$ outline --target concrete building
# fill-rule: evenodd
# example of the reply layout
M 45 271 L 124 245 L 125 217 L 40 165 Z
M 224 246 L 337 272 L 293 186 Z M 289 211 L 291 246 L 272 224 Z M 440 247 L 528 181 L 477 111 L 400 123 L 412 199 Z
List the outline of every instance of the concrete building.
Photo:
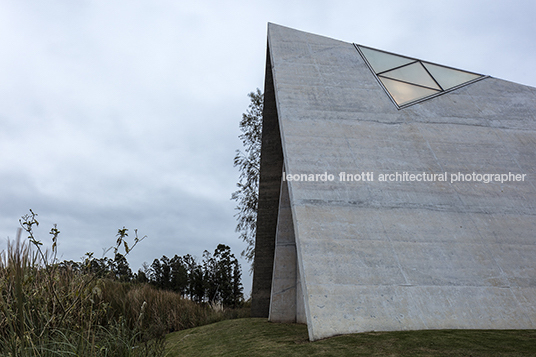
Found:
M 262 141 L 259 204 L 251 315 L 268 317 L 273 322 L 306 322 L 311 340 L 347 333 L 372 331 L 436 329 L 536 329 L 536 89 L 507 81 L 269 24 L 265 84 L 265 106 Z

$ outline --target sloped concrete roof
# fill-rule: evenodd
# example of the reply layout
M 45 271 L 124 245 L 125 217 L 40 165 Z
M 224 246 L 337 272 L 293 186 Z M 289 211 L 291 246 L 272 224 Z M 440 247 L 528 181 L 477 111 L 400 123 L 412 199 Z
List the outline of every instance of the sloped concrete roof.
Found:
M 295 321 L 307 323 L 311 341 L 338 334 L 367 331 L 463 328 L 494 329 L 536 329 L 536 89 L 490 77 L 400 110 L 390 99 L 353 44 L 269 24 L 265 88 L 265 101 L 258 218 L 252 301 L 252 316 L 269 316 L 272 321 Z M 283 180 L 283 173 L 293 175 L 334 175 L 331 180 Z M 472 174 L 506 174 L 509 180 L 485 182 Z M 434 181 L 409 181 L 410 175 L 436 174 Z M 396 179 L 396 173 L 407 176 L 405 181 L 380 181 L 380 176 Z M 452 181 L 458 173 L 467 174 L 470 181 Z M 349 174 L 361 181 L 340 181 Z

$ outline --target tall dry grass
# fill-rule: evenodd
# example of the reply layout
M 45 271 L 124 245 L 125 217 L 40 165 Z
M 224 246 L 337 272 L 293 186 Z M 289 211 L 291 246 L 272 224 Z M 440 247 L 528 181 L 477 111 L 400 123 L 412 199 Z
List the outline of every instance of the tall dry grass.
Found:
M 0 258 L 0 354 L 4 356 L 65 356 L 69 355 L 86 356 L 157 356 L 162 350 L 158 340 L 143 341 L 141 331 L 137 326 L 129 324 L 127 319 L 116 313 L 111 313 L 112 308 L 110 304 L 99 297 L 99 281 L 90 275 L 84 275 L 65 269 L 60 269 L 58 265 L 46 263 L 47 255 L 31 249 L 25 242 L 20 241 L 20 231 L 15 242 L 8 242 L 7 250 L 2 252 Z
M 106 279 L 98 279 L 95 275 L 82 273 L 60 265 L 44 251 L 30 239 L 34 250 L 27 242 L 21 241 L 20 229 L 16 240 L 8 242 L 7 250 L 0 252 L 0 356 L 162 356 L 164 352 L 164 335 L 171 332 L 231 318 L 250 316 L 247 308 L 236 310 L 222 310 L 188 300 L 173 292 L 158 290 L 146 284 L 138 285 Z
M 110 313 L 118 313 L 125 317 L 132 327 L 137 326 L 143 331 L 144 338 L 155 338 L 163 336 L 168 333 L 211 323 L 227 319 L 249 317 L 250 313 L 249 308 L 232 309 L 214 308 L 209 304 L 200 304 L 184 298 L 179 294 L 171 291 L 159 290 L 147 284 L 137 285 L 121 283 L 117 281 L 107 280 L 101 280 L 97 286 L 102 292 L 102 299 L 111 305 Z M 117 316 L 108 316 L 108 318 L 117 318 Z

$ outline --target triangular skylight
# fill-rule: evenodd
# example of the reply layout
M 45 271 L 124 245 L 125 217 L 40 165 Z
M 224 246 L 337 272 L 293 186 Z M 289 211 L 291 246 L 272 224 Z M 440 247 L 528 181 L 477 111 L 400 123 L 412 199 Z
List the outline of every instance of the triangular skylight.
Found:
M 356 47 L 387 92 L 399 108 L 404 107 L 473 82 L 484 77 L 482 75 L 435 64 L 366 47 L 358 45 Z
M 360 46 L 359 47 L 360 49 L 369 61 L 369 62 L 376 73 L 381 72 L 400 66 L 411 63 L 415 60 L 392 54 Z

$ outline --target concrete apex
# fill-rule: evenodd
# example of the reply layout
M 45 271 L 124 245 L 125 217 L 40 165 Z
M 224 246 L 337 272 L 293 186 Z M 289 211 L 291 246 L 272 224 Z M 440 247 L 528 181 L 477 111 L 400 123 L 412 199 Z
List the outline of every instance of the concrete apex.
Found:
M 536 184 L 536 88 L 488 77 L 403 108 L 392 101 L 371 67 L 353 44 L 299 31 L 269 23 L 258 217 L 252 300 L 252 315 L 269 317 L 273 321 L 306 321 L 311 341 L 338 334 L 368 331 L 426 329 L 527 329 L 536 328 Z M 323 174 L 333 179 L 317 179 Z

